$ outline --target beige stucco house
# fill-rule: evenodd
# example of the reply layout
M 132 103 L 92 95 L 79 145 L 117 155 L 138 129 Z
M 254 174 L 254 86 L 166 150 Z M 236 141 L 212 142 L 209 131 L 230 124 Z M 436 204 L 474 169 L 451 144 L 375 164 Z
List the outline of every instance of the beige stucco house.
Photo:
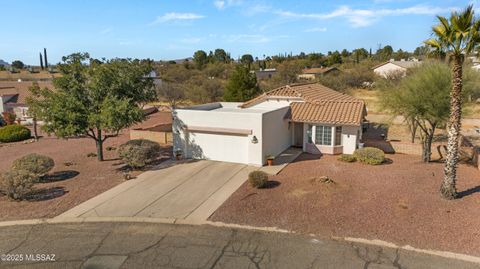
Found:
M 304 152 L 315 154 L 331 154 L 352 153 L 357 148 L 362 136 L 362 124 L 366 114 L 366 107 L 363 101 L 328 88 L 319 84 L 299 84 L 284 86 L 265 93 L 244 103 L 220 102 L 178 109 L 173 110 L 173 131 L 174 151 L 181 151 L 186 158 L 201 158 L 222 161 L 241 163 L 260 166 L 265 164 L 267 154 L 276 156 L 291 146 L 302 148 Z

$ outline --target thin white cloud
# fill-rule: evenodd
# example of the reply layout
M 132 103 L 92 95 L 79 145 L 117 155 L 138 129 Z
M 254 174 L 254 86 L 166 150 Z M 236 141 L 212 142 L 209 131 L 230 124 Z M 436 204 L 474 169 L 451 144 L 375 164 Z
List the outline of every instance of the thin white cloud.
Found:
M 189 44 L 196 44 L 200 43 L 203 39 L 198 37 L 187 37 L 189 38 L 184 38 L 180 40 L 182 43 Z
M 271 38 L 268 37 L 263 35 L 255 34 L 231 34 L 233 35 L 228 35 L 224 36 L 224 38 L 227 42 L 234 43 L 240 42 L 245 43 L 266 43 L 271 41 Z
M 152 23 L 151 21 L 150 25 L 154 25 L 168 22 L 183 21 L 189 21 L 201 19 L 205 17 L 205 16 L 193 13 L 181 13 L 171 12 L 157 17 Z
M 217 0 L 218 1 L 214 1 L 214 3 L 213 3 L 216 8 L 220 10 L 224 9 L 225 7 L 225 1 Z
M 347 6 L 342 6 L 328 13 L 297 13 L 289 11 L 281 11 L 274 12 L 284 18 L 297 19 L 311 19 L 326 20 L 340 17 L 345 18 L 351 23 L 352 27 L 365 27 L 370 25 L 382 17 L 390 16 L 413 15 L 433 15 L 447 12 L 456 9 L 454 8 L 443 8 L 419 5 L 411 7 L 394 9 L 354 9 Z
M 319 27 L 315 28 L 310 28 L 303 31 L 305 32 L 326 32 L 327 30 L 327 28 L 325 27 Z
M 235 6 L 239 6 L 243 4 L 245 2 L 242 0 L 216 0 L 212 2 L 214 3 L 213 4 L 217 9 L 222 10 L 228 7 Z
M 289 38 L 292 36 L 286 35 L 282 35 L 270 36 L 259 34 L 232 34 L 230 35 L 223 35 L 222 38 L 225 41 L 231 43 L 242 43 L 257 44 L 268 43 L 272 41 L 278 39 L 282 39 Z
M 273 9 L 272 8 L 270 5 L 268 5 L 261 3 L 257 3 L 255 4 L 249 5 L 243 12 L 244 14 L 248 16 L 252 16 L 257 14 L 269 12 Z

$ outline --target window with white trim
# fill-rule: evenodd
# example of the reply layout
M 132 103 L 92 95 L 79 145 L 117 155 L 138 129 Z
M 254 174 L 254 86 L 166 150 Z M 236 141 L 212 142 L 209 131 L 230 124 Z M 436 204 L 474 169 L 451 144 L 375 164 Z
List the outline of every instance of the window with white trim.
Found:
M 335 129 L 335 145 L 337 146 L 342 145 L 342 126 L 336 126 Z
M 315 126 L 315 144 L 320 145 L 332 145 L 332 127 L 330 126 L 324 126 L 319 125 Z

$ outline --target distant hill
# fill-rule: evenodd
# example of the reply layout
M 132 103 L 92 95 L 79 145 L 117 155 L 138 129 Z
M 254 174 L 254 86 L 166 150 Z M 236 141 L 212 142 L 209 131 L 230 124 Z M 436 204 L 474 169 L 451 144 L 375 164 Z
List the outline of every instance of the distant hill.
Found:
M 10 64 L 9 63 L 4 61 L 5 60 L 0 59 L 0 65 L 2 65 L 6 67 L 10 66 Z
M 157 64 L 159 64 L 163 62 L 175 62 L 177 64 L 181 64 L 186 61 L 187 61 L 191 62 L 193 59 L 192 57 L 189 57 L 181 59 L 169 60 L 164 60 L 156 61 Z

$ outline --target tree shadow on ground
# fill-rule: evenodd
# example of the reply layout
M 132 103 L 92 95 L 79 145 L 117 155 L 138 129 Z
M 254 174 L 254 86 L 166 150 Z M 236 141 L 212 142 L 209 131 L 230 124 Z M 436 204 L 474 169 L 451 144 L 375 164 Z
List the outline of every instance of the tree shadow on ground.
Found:
M 72 170 L 66 170 L 64 171 L 58 171 L 51 174 L 46 175 L 39 180 L 40 183 L 47 183 L 61 181 L 70 179 L 75 177 L 80 174 L 78 171 Z
M 460 199 L 467 196 L 474 194 L 478 192 L 480 192 L 480 185 L 460 192 L 458 192 L 458 198 Z
M 67 193 L 69 192 L 67 190 L 66 192 L 64 187 L 50 187 L 52 188 L 47 188 L 35 190 L 26 197 L 26 200 L 29 201 L 35 202 L 36 201 L 44 201 L 54 199 L 62 196 Z
M 389 158 L 385 158 L 383 162 L 382 161 L 381 165 L 388 165 L 393 164 L 393 160 Z
M 282 184 L 278 181 L 274 180 L 268 180 L 263 188 L 264 189 L 270 189 L 275 188 L 281 185 Z

